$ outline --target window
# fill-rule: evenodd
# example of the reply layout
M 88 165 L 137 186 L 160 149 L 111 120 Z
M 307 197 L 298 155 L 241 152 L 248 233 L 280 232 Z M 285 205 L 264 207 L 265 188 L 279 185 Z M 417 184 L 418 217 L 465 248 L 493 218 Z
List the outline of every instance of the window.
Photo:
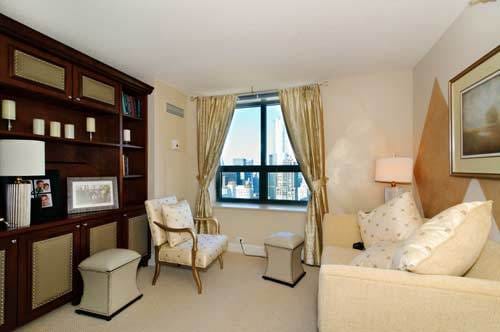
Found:
M 290 204 L 306 205 L 310 194 L 307 185 L 301 173 L 288 137 L 280 106 L 275 95 L 266 100 L 261 98 L 258 102 L 246 103 L 238 102 L 223 150 L 216 180 L 217 200 L 224 202 L 244 202 Z

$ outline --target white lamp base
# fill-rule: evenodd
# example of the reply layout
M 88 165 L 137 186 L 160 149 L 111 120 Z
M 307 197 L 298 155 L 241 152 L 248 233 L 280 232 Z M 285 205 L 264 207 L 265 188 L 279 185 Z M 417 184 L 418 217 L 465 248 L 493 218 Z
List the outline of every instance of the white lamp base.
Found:
M 395 186 L 393 187 L 385 187 L 384 193 L 385 197 L 385 202 L 387 202 L 391 200 L 401 194 L 405 192 L 405 190 L 404 189 L 400 187 Z
M 31 184 L 23 183 L 18 183 L 14 184 L 7 184 L 7 221 L 10 227 L 25 227 L 30 225 L 31 199 Z

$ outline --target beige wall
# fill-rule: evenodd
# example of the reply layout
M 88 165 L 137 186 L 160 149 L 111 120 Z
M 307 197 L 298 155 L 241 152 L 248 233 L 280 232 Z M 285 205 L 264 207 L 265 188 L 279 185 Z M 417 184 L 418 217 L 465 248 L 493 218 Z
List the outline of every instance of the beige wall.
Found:
M 448 154 L 448 108 L 448 81 L 498 45 L 500 41 L 500 2 L 494 2 L 472 6 L 468 6 L 431 49 L 419 62 L 414 69 L 414 114 L 414 150 L 416 155 L 421 142 L 432 142 L 428 146 L 422 145 L 421 153 L 424 159 L 442 153 L 434 149 L 440 145 L 442 152 Z M 449 160 L 443 157 L 440 163 L 433 162 L 433 167 L 442 171 L 444 177 L 433 179 L 425 177 L 415 183 L 421 190 L 421 196 L 427 195 L 431 192 L 438 192 L 443 189 L 460 196 L 453 200 L 449 199 L 449 195 L 441 195 L 429 198 L 433 204 L 438 206 L 438 210 L 444 209 L 463 200 L 478 199 L 490 199 L 494 201 L 494 215 L 498 224 L 500 224 L 500 181 L 496 179 L 480 179 L 479 181 L 448 176 L 449 170 Z M 445 120 L 438 128 L 435 121 L 427 123 L 432 117 L 427 115 L 429 110 L 436 112 L 443 112 Z M 431 216 L 434 212 L 430 205 L 425 203 L 423 198 L 423 209 L 426 216 Z M 440 144 L 435 143 L 439 133 L 444 131 L 446 135 Z M 436 100 L 430 98 L 434 88 L 441 97 Z M 495 238 L 497 232 L 496 228 L 492 234 Z M 422 138 L 424 127 L 426 128 L 424 137 Z M 428 188 L 424 193 L 422 188 Z M 443 107 L 436 106 L 443 103 Z
M 482 4 L 474 6 L 468 6 L 434 46 L 419 62 L 414 69 L 414 151 L 417 152 L 428 108 L 434 82 L 437 81 L 445 99 L 448 103 L 448 81 L 457 74 L 480 58 L 500 43 L 500 2 Z
M 327 154 L 327 176 L 331 178 L 328 187 L 331 210 L 335 212 L 352 212 L 362 209 L 372 209 L 383 202 L 383 184 L 374 183 L 374 162 L 377 157 L 389 156 L 393 154 L 412 156 L 412 71 L 397 71 L 362 75 L 348 76 L 330 80 L 328 86 L 321 87 L 325 113 L 325 134 Z M 248 209 L 232 209 L 216 207 L 213 212 L 220 220 L 225 234 L 229 236 L 232 243 L 237 243 L 236 237 L 244 237 L 247 243 L 258 246 L 263 244 L 263 240 L 271 233 L 279 230 L 303 233 L 306 212 L 263 211 Z M 187 174 L 187 188 L 186 197 L 193 205 L 196 198 L 196 138 L 195 105 L 189 101 L 186 114 L 187 140 L 187 165 L 191 168 L 184 170 Z
M 159 197 L 169 195 L 175 195 L 181 198 L 186 196 L 186 187 L 185 183 L 186 173 L 186 164 L 187 158 L 186 147 L 187 123 L 186 118 L 175 116 L 166 112 L 166 106 L 167 102 L 185 110 L 188 99 L 186 95 L 163 82 L 155 80 L 153 93 L 149 101 L 150 106 L 149 126 L 150 130 L 149 137 L 150 141 L 149 148 L 149 197 Z M 171 141 L 175 139 L 180 142 L 180 150 L 175 150 L 171 149 Z

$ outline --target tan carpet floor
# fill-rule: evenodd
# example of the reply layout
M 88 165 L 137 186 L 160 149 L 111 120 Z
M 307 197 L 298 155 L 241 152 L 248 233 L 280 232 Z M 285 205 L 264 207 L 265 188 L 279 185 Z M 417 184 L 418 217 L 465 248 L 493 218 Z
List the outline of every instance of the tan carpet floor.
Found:
M 208 271 L 201 273 L 204 289 L 203 295 L 197 295 L 190 270 L 172 267 L 163 267 L 156 286 L 151 285 L 153 267 L 139 269 L 139 286 L 144 295 L 143 298 L 118 315 L 109 322 L 102 320 L 80 315 L 74 313 L 75 307 L 69 304 L 63 306 L 18 329 L 18 331 L 35 331 L 39 332 L 50 331 L 128 331 L 225 332 L 261 331 L 266 332 L 312 332 L 317 331 L 317 306 L 318 268 L 305 266 L 306 275 L 295 288 L 292 288 L 261 279 L 265 266 L 265 260 L 260 258 L 246 257 L 240 254 L 228 253 L 225 257 L 224 270 L 220 270 L 218 264 L 212 265 Z

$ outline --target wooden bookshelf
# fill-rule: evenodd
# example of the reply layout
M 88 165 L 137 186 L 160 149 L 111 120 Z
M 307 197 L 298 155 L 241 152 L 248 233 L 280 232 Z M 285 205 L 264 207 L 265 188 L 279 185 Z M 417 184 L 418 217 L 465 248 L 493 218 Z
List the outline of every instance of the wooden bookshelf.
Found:
M 110 247 L 128 248 L 129 224 L 138 217 L 143 226 L 140 234 L 149 245 L 150 237 L 145 216 L 144 202 L 147 198 L 147 125 L 148 95 L 154 90 L 151 86 L 5 16 L 0 13 L 0 99 L 10 99 L 16 101 L 16 116 L 12 131 L 7 131 L 6 122 L 0 119 L 0 139 L 40 140 L 45 142 L 46 169 L 59 171 L 59 187 L 64 208 L 67 207 L 66 181 L 68 177 L 117 177 L 120 208 L 114 210 L 76 215 L 65 215 L 20 229 L 0 230 L 0 250 L 6 250 L 5 283 L 0 292 L 5 314 L 0 321 L 0 331 L 9 331 L 69 301 L 77 302 L 82 293 L 82 284 L 77 269 L 78 264 L 90 254 L 92 235 L 103 225 L 113 225 L 116 229 L 116 236 L 102 236 Z M 66 262 L 57 262 L 56 266 L 65 266 L 61 273 L 73 272 L 71 289 L 61 295 L 55 294 L 51 300 L 37 307 L 32 305 L 33 243 L 66 236 L 71 236 L 71 258 Z M 123 114 L 122 97 L 124 93 L 137 103 L 134 114 Z M 23 56 L 26 62 L 36 58 L 36 66 L 46 66 L 41 71 L 46 76 L 26 75 L 26 71 L 33 70 L 33 64 L 24 68 L 22 64 Z M 45 120 L 45 135 L 33 135 L 34 118 Z M 86 117 L 95 117 L 96 130 L 91 141 L 86 130 Z M 61 122 L 61 137 L 50 137 L 50 121 Z M 73 124 L 75 128 L 75 139 L 64 138 L 64 124 Z M 5 198 L 3 187 L 0 191 L 0 217 L 5 217 Z M 129 174 L 125 175 L 121 159 L 124 154 L 129 157 Z M 132 140 L 126 145 L 123 141 L 123 129 L 131 129 Z M 143 264 L 150 258 L 150 249 L 143 254 Z M 84 85 L 99 82 L 93 89 L 83 89 Z M 97 96 L 85 92 L 103 88 Z M 51 271 L 51 277 L 57 278 L 59 271 Z M 0 179 L 5 183 L 8 179 Z

